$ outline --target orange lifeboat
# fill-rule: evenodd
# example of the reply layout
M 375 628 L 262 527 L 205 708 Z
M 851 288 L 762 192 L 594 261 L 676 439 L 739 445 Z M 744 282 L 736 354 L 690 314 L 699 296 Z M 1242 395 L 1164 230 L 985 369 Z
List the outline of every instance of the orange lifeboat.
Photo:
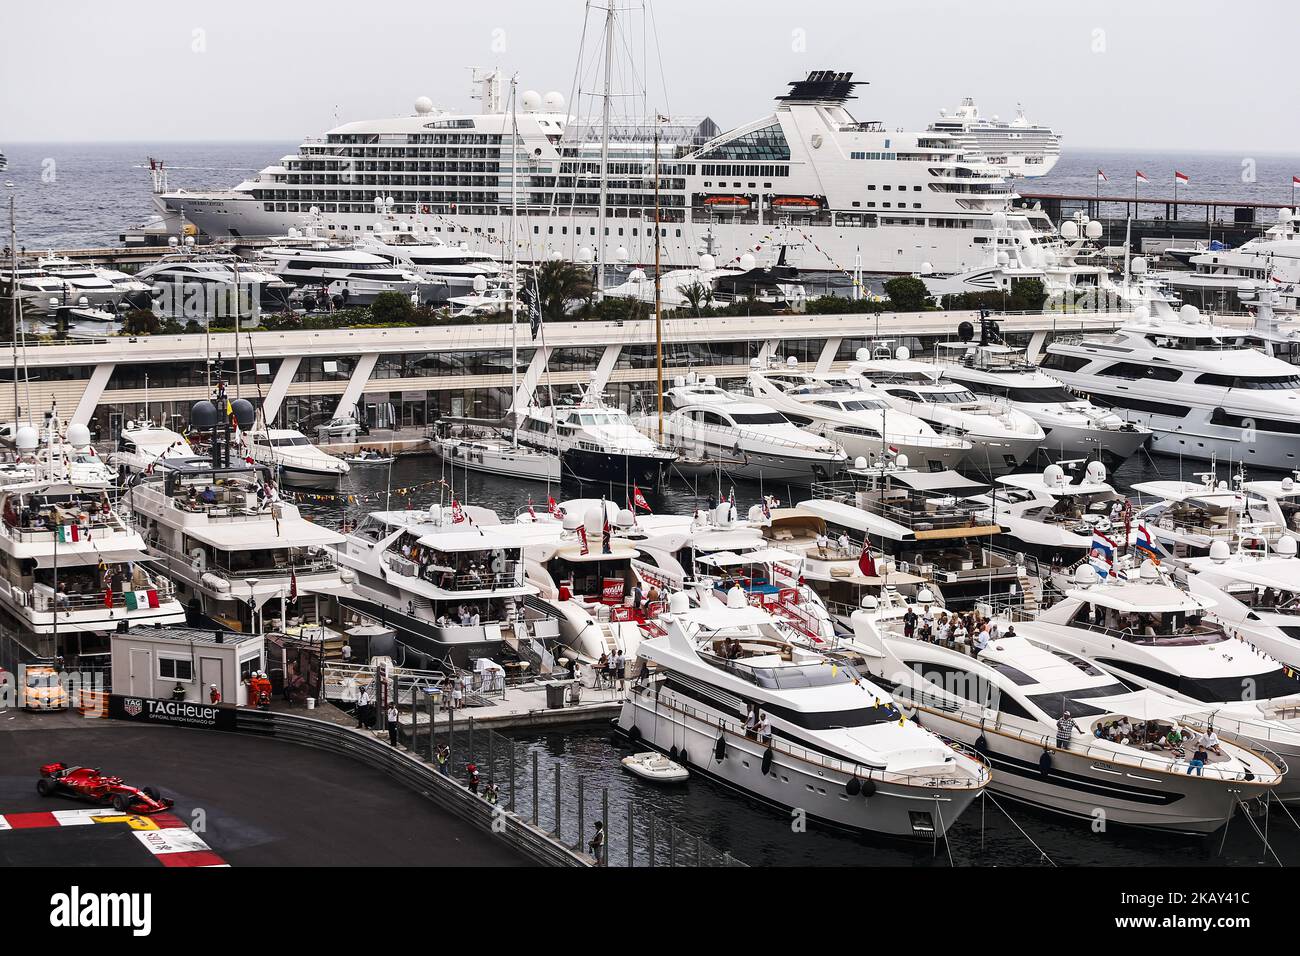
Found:
M 774 197 L 771 201 L 771 206 L 776 209 L 791 211 L 819 211 L 822 207 L 821 200 L 811 197 L 787 196 L 785 197 Z
M 720 211 L 743 211 L 749 209 L 752 204 L 748 198 L 741 196 L 711 196 L 704 199 L 704 205 L 711 210 Z

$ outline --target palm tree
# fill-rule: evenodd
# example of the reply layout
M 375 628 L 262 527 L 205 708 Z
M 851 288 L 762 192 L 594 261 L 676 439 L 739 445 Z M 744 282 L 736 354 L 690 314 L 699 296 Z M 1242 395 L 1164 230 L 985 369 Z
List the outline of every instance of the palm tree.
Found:
M 550 319 L 563 318 L 569 302 L 588 298 L 592 291 L 592 278 L 588 269 L 562 260 L 553 260 L 543 263 L 537 270 L 537 285 L 543 317 Z
M 691 312 L 698 313 L 702 307 L 711 307 L 713 300 L 713 291 L 710 285 L 697 281 L 682 287 L 681 292 L 687 303 Z

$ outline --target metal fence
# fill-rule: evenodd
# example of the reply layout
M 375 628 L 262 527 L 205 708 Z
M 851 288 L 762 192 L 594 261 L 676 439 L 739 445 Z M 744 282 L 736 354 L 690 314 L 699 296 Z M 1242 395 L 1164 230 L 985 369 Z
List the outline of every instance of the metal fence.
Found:
M 425 697 L 427 723 L 418 722 L 415 711 L 399 724 L 399 744 L 432 763 L 446 779 L 471 790 L 469 765 L 478 768 L 477 795 L 486 803 L 494 803 L 574 852 L 589 856 L 603 866 L 742 866 L 746 865 L 665 816 L 635 801 L 611 797 L 609 788 L 595 785 L 585 775 L 511 737 L 475 724 L 474 719 L 450 721 L 443 730 L 434 724 L 435 704 Z M 596 846 L 597 821 L 604 836 Z

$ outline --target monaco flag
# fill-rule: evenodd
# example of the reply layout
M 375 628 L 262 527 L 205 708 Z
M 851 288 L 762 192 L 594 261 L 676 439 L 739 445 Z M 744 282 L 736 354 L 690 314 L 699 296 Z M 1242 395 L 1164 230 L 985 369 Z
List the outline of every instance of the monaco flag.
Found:
M 1292 186 L 1300 186 L 1300 175 L 1293 175 Z
M 1148 178 L 1142 171 L 1138 170 L 1135 175 L 1136 180 L 1144 183 L 1148 182 Z
M 1189 181 L 1189 177 L 1185 174 L 1179 171 L 1175 171 L 1174 176 L 1176 183 L 1186 185 Z
M 1105 182 L 1109 180 L 1106 175 L 1102 169 L 1098 168 L 1097 171 L 1097 176 L 1098 182 Z

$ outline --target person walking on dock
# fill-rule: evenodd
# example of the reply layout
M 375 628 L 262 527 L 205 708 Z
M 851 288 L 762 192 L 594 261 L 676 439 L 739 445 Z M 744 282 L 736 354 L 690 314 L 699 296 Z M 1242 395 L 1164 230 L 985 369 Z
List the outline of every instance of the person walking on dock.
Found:
M 590 854 L 595 858 L 598 865 L 602 865 L 604 861 L 603 852 L 606 841 L 606 837 L 603 822 L 598 820 L 594 825 L 594 832 L 592 837 L 588 842 L 588 849 Z
M 390 745 L 396 747 L 398 742 L 399 713 L 394 703 L 390 703 L 386 713 L 386 724 L 390 741 Z

